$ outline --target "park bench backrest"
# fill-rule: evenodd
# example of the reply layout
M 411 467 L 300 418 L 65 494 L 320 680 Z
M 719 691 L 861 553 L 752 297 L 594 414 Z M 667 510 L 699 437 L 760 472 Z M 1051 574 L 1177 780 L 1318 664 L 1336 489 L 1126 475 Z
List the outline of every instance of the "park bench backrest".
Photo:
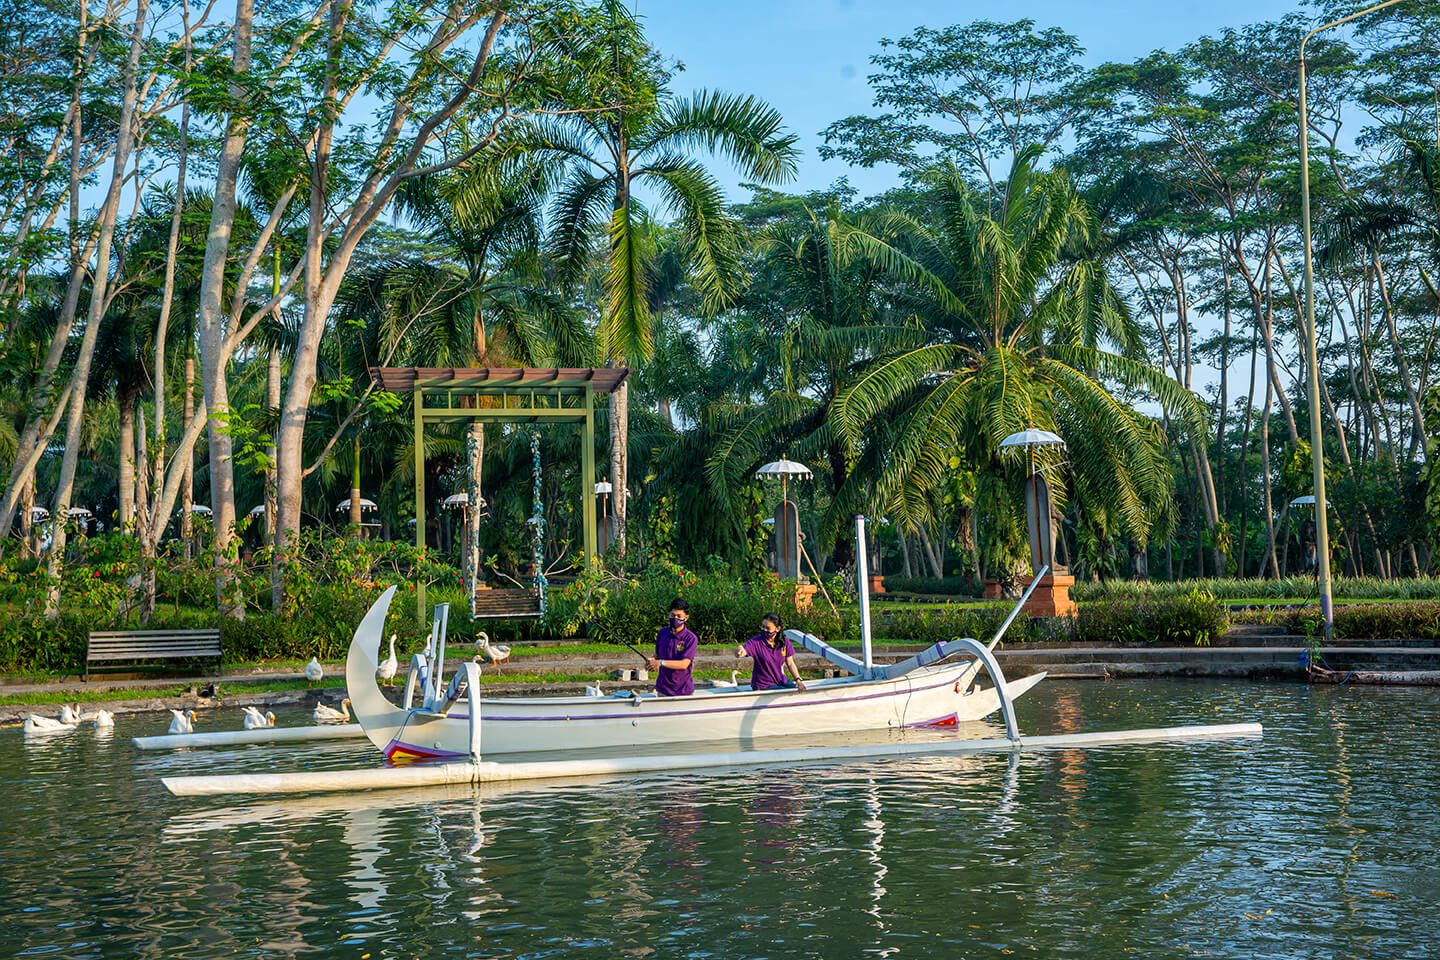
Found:
M 213 629 L 176 630 L 94 631 L 89 634 L 86 662 L 133 660 L 222 657 L 220 630 Z
M 476 590 L 472 616 L 478 619 L 490 619 L 536 617 L 540 615 L 538 590 L 529 588 Z

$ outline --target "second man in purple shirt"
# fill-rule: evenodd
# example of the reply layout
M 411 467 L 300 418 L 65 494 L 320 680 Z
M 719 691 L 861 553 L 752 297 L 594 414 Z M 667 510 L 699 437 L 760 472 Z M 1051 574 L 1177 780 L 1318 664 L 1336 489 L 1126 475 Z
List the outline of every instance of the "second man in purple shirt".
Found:
M 793 645 L 781 634 L 782 626 L 778 615 L 771 613 L 762 618 L 761 632 L 736 649 L 737 658 L 750 657 L 753 662 L 751 685 L 752 692 L 790 686 L 784 673 L 787 668 L 793 676 L 795 688 L 804 692 L 805 686 L 795 661 Z

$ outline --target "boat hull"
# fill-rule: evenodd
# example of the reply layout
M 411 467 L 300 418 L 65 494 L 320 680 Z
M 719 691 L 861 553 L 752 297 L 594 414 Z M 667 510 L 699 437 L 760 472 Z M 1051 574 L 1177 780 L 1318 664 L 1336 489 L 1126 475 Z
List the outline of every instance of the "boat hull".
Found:
M 803 692 L 792 688 L 755 692 L 746 687 L 703 690 L 686 697 L 659 697 L 653 694 L 538 698 L 478 698 L 481 755 L 575 751 L 589 752 L 632 749 L 690 742 L 738 741 L 958 723 L 983 719 L 1001 707 L 996 689 L 974 684 L 980 663 L 972 660 L 924 668 L 894 679 L 872 680 L 850 677 L 811 682 Z M 355 715 L 374 744 L 393 760 L 468 758 L 472 750 L 470 702 L 461 699 L 445 714 L 391 705 L 375 682 L 373 661 L 378 655 L 388 590 L 357 630 L 347 665 L 347 681 Z M 1008 683 L 1006 689 L 1013 700 L 1044 678 L 1041 674 Z

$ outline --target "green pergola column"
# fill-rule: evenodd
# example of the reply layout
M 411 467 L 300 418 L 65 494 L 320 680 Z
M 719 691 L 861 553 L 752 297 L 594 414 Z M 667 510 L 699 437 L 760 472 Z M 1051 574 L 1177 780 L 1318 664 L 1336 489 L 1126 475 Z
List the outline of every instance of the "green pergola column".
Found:
M 582 505 L 582 520 L 584 532 L 584 548 L 586 565 L 597 561 L 597 535 L 595 501 L 595 465 L 594 446 L 595 436 L 594 419 L 594 389 L 587 384 L 584 395 L 584 424 L 581 461 Z

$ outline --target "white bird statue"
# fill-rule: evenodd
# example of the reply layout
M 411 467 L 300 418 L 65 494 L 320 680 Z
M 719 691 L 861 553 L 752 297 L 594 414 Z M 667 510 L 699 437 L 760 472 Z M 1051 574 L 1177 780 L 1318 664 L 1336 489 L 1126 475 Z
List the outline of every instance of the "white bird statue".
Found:
M 78 704 L 73 707 L 69 705 L 62 705 L 59 720 L 62 723 L 68 725 L 76 725 L 80 723 L 82 719 Z
M 711 681 L 711 686 L 717 688 L 734 688 L 738 687 L 738 670 L 733 670 L 729 681 L 721 679 L 715 679 Z
M 312 660 L 307 664 L 304 670 L 304 675 L 307 681 L 313 686 L 320 683 L 324 676 L 324 670 L 317 657 L 312 656 Z
M 113 712 L 102 709 L 98 709 L 93 715 L 93 722 L 96 730 L 110 729 L 114 727 L 114 716 Z
M 341 701 L 341 710 L 336 710 L 320 702 L 315 708 L 313 715 L 316 724 L 337 723 L 344 723 L 349 722 L 351 718 L 349 710 L 351 699 L 347 698 Z
M 27 735 L 74 731 L 75 726 L 57 719 L 29 714 L 23 724 L 23 732 Z
M 398 661 L 395 651 L 396 634 L 392 634 L 389 639 L 389 657 L 380 664 L 377 670 L 377 677 L 381 680 L 385 681 L 388 686 L 393 686 L 394 679 L 398 670 Z
M 173 718 L 168 731 L 170 735 L 192 734 L 194 732 L 193 725 L 195 710 L 170 709 Z
M 261 729 L 275 726 L 275 717 L 273 712 L 262 714 L 258 709 L 251 706 L 243 707 L 245 714 L 243 725 L 245 730 Z
M 477 636 L 477 649 L 483 656 L 493 664 L 498 665 L 509 660 L 511 647 L 507 645 L 491 645 L 488 634 L 482 631 Z
M 587 685 L 584 690 L 586 696 L 591 697 L 603 697 L 604 695 L 599 683 L 592 685 Z

